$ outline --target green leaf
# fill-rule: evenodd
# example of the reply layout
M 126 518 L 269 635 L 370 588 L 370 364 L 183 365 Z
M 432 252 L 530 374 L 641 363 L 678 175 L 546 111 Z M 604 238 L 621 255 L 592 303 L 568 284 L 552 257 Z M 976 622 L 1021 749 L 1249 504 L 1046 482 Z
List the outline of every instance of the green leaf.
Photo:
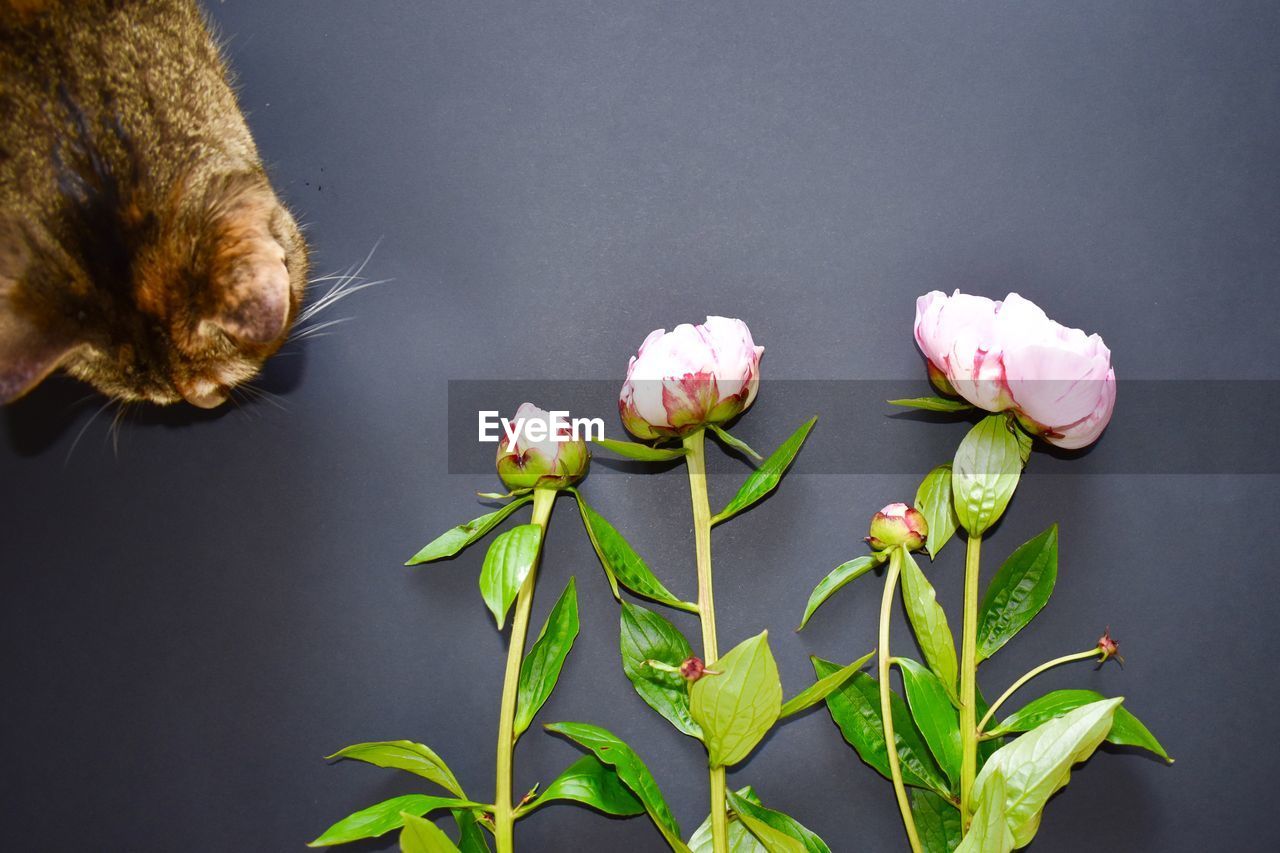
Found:
M 549 731 L 562 734 L 590 750 L 601 762 L 614 767 L 619 778 L 643 803 L 646 811 L 673 850 L 679 853 L 688 853 L 688 849 L 681 839 L 681 831 L 650 771 L 630 746 L 605 729 L 585 723 L 561 722 L 546 726 Z
M 993 754 L 975 780 L 974 791 L 976 801 L 981 802 L 987 797 L 986 788 L 993 778 L 1002 776 L 1006 785 L 1005 816 L 1018 848 L 1030 843 L 1039 824 L 1040 812 L 1049 798 L 1069 782 L 1072 765 L 1088 758 L 1104 740 L 1111 726 L 1115 710 L 1123 700 L 1118 698 L 1089 703 L 1048 721 L 1004 746 Z
M 736 814 L 729 812 L 728 845 L 731 853 L 766 853 L 766 849 L 737 818 Z M 689 839 L 689 846 L 691 853 L 713 853 L 714 849 L 710 816 L 709 815 Z M 737 797 L 759 805 L 759 799 L 749 785 L 736 791 Z
M 1002 774 L 995 770 L 988 780 L 984 796 L 979 800 L 969 831 L 957 849 L 957 853 L 1010 853 L 1014 848 L 1014 837 L 1008 825 L 1006 783 Z
M 958 521 L 972 535 L 981 535 L 999 519 L 1016 489 L 1022 468 L 1018 439 L 1013 434 L 1006 415 L 996 414 L 987 417 L 974 426 L 961 443 L 954 458 L 952 483 L 953 497 Z
M 622 601 L 620 622 L 620 648 L 623 670 L 642 699 L 683 733 L 701 739 L 702 731 L 690 714 L 688 684 L 678 673 L 664 671 L 647 665 L 646 661 L 653 660 L 677 667 L 693 655 L 690 644 L 680 631 L 659 613 Z
M 883 558 L 876 554 L 859 557 L 839 565 L 824 578 L 814 589 L 806 606 L 805 612 L 797 631 L 803 629 L 816 610 L 833 594 L 851 581 L 864 574 L 882 562 Z
M 902 593 L 907 614 L 926 662 L 938 677 L 950 696 L 955 697 L 958 667 L 954 641 L 943 608 L 937 603 L 935 591 L 911 555 L 904 549 L 899 549 L 894 553 L 901 554 L 903 587 Z
M 574 801 L 588 805 L 610 815 L 623 816 L 632 816 L 646 813 L 645 806 L 622 782 L 613 768 L 603 763 L 593 755 L 585 755 L 560 774 L 535 800 L 517 810 L 517 818 L 552 801 Z
M 862 760 L 887 778 L 891 778 L 880 710 L 879 684 L 866 673 L 858 672 L 840 688 L 827 696 L 826 701 L 830 713 L 846 741 L 855 748 Z M 890 702 L 895 731 L 895 739 L 904 781 L 908 785 L 931 789 L 946 797 L 952 796 L 946 778 L 936 766 L 901 697 L 891 690 Z M 821 678 L 840 670 L 837 664 L 813 657 L 812 661 L 816 675 Z
M 479 579 L 479 586 L 486 604 L 494 616 L 500 630 L 504 627 L 506 616 L 521 587 L 536 563 L 541 542 L 541 527 L 535 524 L 525 524 L 507 531 L 495 539 L 486 554 Z
M 1083 689 L 1056 690 L 1031 702 L 987 730 L 986 734 L 996 736 L 1031 730 L 1050 720 L 1084 705 L 1096 702 L 1106 698 L 1095 691 Z M 1118 707 L 1115 711 L 1112 726 L 1107 736 L 1107 741 L 1117 745 L 1133 746 L 1145 749 L 1168 761 L 1172 761 L 1166 750 L 1139 719 L 1124 707 Z
M 606 519 L 588 505 L 579 493 L 575 492 L 581 515 L 590 540 L 614 591 L 615 597 L 619 598 L 617 588 L 619 583 L 634 593 L 688 612 L 697 612 L 696 604 L 680 601 L 656 578 L 643 559 Z
M 977 745 L 977 764 L 976 768 L 979 772 L 990 757 L 1003 745 L 1003 741 L 998 739 L 980 739 Z M 989 709 L 989 705 L 979 686 L 975 683 L 975 720 L 982 720 Z
M 400 837 L 400 853 L 459 853 L 458 848 L 445 833 L 428 820 L 408 813 L 401 813 L 404 824 Z
M 915 500 L 915 506 L 925 517 L 928 528 L 926 547 L 931 559 L 935 559 L 942 548 L 952 537 L 957 530 L 958 524 L 952 492 L 952 466 L 948 463 L 935 468 L 926 475 L 918 488 Z
M 782 701 L 782 690 L 777 667 L 765 631 L 740 644 L 708 667 L 720 674 L 708 673 L 694 683 L 690 691 L 690 714 L 701 728 L 711 767 L 732 765 L 746 757 L 763 738 L 779 717 Z
M 932 791 L 922 789 L 913 791 L 911 795 L 911 808 L 924 853 L 952 853 L 960 843 L 962 838 L 962 821 L 957 808 Z
M 729 519 L 761 500 L 776 487 L 799 451 L 817 420 L 816 415 L 802 425 L 776 450 L 748 476 L 736 495 L 725 508 L 710 520 L 713 525 Z
M 868 662 L 875 653 L 874 650 L 856 661 L 819 680 L 783 704 L 779 717 L 781 719 L 795 714 L 823 701 L 830 693 L 839 688 Z
M 593 443 L 620 456 L 641 461 L 667 461 L 679 459 L 687 453 L 683 447 L 659 448 L 644 444 L 608 439 L 593 439 Z
M 382 835 L 403 825 L 403 813 L 422 816 L 432 811 L 445 808 L 482 808 L 482 804 L 455 798 L 410 794 L 389 799 L 352 814 L 332 826 L 307 846 L 314 847 L 330 846 Z
M 490 853 L 490 848 L 487 842 L 485 835 L 478 822 L 476 812 L 468 809 L 454 809 L 452 814 L 459 829 L 459 839 L 458 846 L 460 853 Z
M 821 838 L 784 813 L 766 808 L 756 802 L 728 791 L 727 798 L 730 805 L 747 828 L 764 846 L 769 853 L 830 853 L 830 849 Z
M 497 510 L 472 520 L 447 531 L 425 546 L 404 565 L 411 566 L 453 556 L 469 545 L 482 538 L 492 529 L 516 509 L 532 500 L 532 496 L 523 496 Z
M 405 740 L 361 743 L 349 746 L 327 757 L 326 760 L 347 759 L 362 761 L 383 768 L 404 770 L 435 782 L 459 797 L 466 797 L 458 781 L 446 763 L 435 752 L 425 745 Z
M 937 396 L 927 396 L 923 397 L 898 399 L 886 401 L 892 405 L 938 412 L 945 412 L 950 413 L 967 411 L 975 408 L 962 399 L 954 399 Z
M 929 670 L 914 660 L 899 657 L 896 661 L 901 671 L 908 705 L 916 725 L 938 765 L 947 776 L 954 790 L 959 784 L 962 749 L 958 713 L 943 683 Z
M 572 577 L 549 615 L 537 640 L 521 664 L 517 697 L 514 734 L 517 738 L 525 731 L 556 685 L 564 662 L 572 647 L 579 630 L 579 620 L 575 581 Z
M 744 803 L 743 810 L 737 812 L 739 820 L 768 853 L 805 853 L 806 848 L 803 843 L 770 823 L 760 819 L 750 809 L 759 807 Z M 728 799 L 732 805 L 735 798 L 730 793 Z
M 1005 562 L 988 587 L 981 606 L 977 634 L 977 658 L 980 662 L 990 657 L 1033 619 L 1048 601 L 1056 582 L 1058 558 L 1058 531 L 1057 524 L 1020 546 Z
M 1033 444 L 1033 437 L 1019 427 L 1013 430 L 1019 446 L 1020 458 L 1023 466 L 1025 467 L 1029 460 Z
M 745 442 L 733 436 L 725 430 L 714 424 L 708 424 L 709 429 L 726 445 L 746 455 L 759 461 L 763 459 L 761 455 L 755 451 Z

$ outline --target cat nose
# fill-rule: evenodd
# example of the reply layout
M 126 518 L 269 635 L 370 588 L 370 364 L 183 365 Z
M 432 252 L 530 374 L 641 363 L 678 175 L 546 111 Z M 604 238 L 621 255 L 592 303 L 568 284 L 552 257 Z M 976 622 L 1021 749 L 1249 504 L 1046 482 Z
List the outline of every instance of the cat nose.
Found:
M 187 383 L 175 383 L 177 390 L 188 403 L 203 409 L 213 409 L 225 402 L 228 395 L 225 387 L 202 380 L 194 380 Z

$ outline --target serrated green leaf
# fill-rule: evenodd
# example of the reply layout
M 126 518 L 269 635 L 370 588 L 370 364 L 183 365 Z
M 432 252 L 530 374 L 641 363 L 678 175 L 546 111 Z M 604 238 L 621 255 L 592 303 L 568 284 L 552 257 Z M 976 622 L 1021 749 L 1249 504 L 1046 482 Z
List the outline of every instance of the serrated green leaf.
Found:
M 404 770 L 435 782 L 459 797 L 466 797 L 457 779 L 442 758 L 426 745 L 405 740 L 361 743 L 349 746 L 327 757 L 326 760 L 345 759 L 362 761 L 383 768 Z
M 521 587 L 530 574 L 537 561 L 542 533 L 540 526 L 535 524 L 525 524 L 503 533 L 494 540 L 486 554 L 479 578 L 479 586 L 486 605 L 492 613 L 500 630 L 504 627 L 507 614 Z
M 646 813 L 645 805 L 622 782 L 613 768 L 604 764 L 593 755 L 585 755 L 565 770 L 534 800 L 517 811 L 517 818 L 552 801 L 574 801 L 588 805 L 610 815 L 621 816 L 632 816 Z
M 916 725 L 935 760 L 950 782 L 953 790 L 959 785 L 961 760 L 961 738 L 958 713 L 941 681 L 929 670 L 914 660 L 898 657 L 897 662 L 901 671 L 909 709 Z
M 732 765 L 746 757 L 763 738 L 779 717 L 782 701 L 782 690 L 777 667 L 765 632 L 745 641 L 708 666 L 720 674 L 707 674 L 694 683 L 690 691 L 690 714 L 701 728 L 711 767 Z
M 410 794 L 389 799 L 352 814 L 332 826 L 307 846 L 314 847 L 330 846 L 382 835 L 403 825 L 403 813 L 420 816 L 439 809 L 472 808 L 482 808 L 482 804 L 456 798 Z
M 680 829 L 650 771 L 630 746 L 605 729 L 585 723 L 561 722 L 546 726 L 549 731 L 562 734 L 588 749 L 602 762 L 615 768 L 618 778 L 640 799 L 653 822 L 676 853 L 689 853 L 687 846 L 683 843 Z
M 853 746 L 863 760 L 887 779 L 891 778 L 880 710 L 879 684 L 866 673 L 858 672 L 842 687 L 826 696 L 827 706 L 844 739 Z M 890 701 L 895 733 L 895 739 L 904 781 L 907 785 L 931 789 L 949 798 L 951 794 L 946 778 L 938 768 L 914 723 L 901 697 L 891 690 Z M 838 671 L 840 666 L 813 656 L 812 661 L 816 675 L 821 678 Z
M 675 608 L 691 612 L 697 612 L 697 605 L 679 600 L 658 580 L 641 557 L 612 524 L 586 503 L 581 494 L 575 491 L 580 513 L 590 540 L 614 590 L 615 597 L 619 598 L 617 588 L 619 583 L 632 592 Z
M 689 712 L 689 690 L 686 680 L 677 673 L 664 671 L 647 665 L 647 661 L 653 660 L 677 667 L 693 655 L 691 645 L 679 630 L 660 614 L 624 601 L 621 608 L 620 625 L 620 648 L 623 670 L 642 699 L 683 733 L 701 739 L 702 731 Z
M 845 585 L 879 565 L 883 560 L 879 554 L 862 556 L 846 562 L 838 566 L 825 577 L 814 589 L 806 606 L 805 612 L 797 631 L 803 629 L 816 610 L 833 594 Z
M 729 804 L 754 836 L 761 841 L 769 853 L 776 851 L 790 853 L 830 853 L 830 849 L 820 837 L 786 814 L 766 808 L 752 800 L 728 791 L 727 797 Z
M 830 693 L 839 688 L 868 662 L 875 653 L 874 650 L 858 660 L 817 681 L 783 704 L 779 718 L 785 718 L 804 710 L 823 701 Z
M 759 461 L 764 458 L 745 442 L 733 436 L 725 430 L 714 424 L 708 424 L 708 428 L 726 445 L 746 455 Z
M 1054 691 L 1036 699 L 987 730 L 987 735 L 996 736 L 1031 730 L 1048 721 L 1084 705 L 1103 700 L 1104 696 L 1096 691 L 1083 689 L 1068 689 Z M 1112 726 L 1106 738 L 1109 743 L 1143 748 L 1168 761 L 1172 761 L 1165 749 L 1140 720 L 1122 705 L 1115 710 Z
M 762 499 L 775 489 L 802 446 L 817 419 L 816 415 L 802 425 L 750 474 L 737 493 L 727 506 L 710 520 L 713 525 L 730 519 Z
M 977 636 L 977 658 L 980 662 L 990 657 L 1031 621 L 1047 602 L 1056 584 L 1058 557 L 1058 530 L 1056 524 L 1017 549 L 1005 562 L 990 583 L 981 604 Z
M 764 847 L 737 818 L 736 814 L 729 812 L 728 845 L 731 853 L 767 853 Z M 689 839 L 688 845 L 691 853 L 713 853 L 714 848 L 710 815 L 708 816 Z M 759 804 L 759 799 L 749 785 L 737 790 L 736 795 L 753 803 Z
M 900 559 L 902 564 L 903 598 L 907 615 L 925 660 L 942 683 L 949 696 L 956 697 L 958 666 L 953 636 L 949 628 L 945 612 L 936 600 L 936 592 L 910 554 L 903 549 L 897 549 L 891 559 Z
M 1010 853 L 1014 848 L 1014 837 L 1009 827 L 1006 809 L 1006 783 L 1003 776 L 998 770 L 989 777 L 984 795 L 979 801 L 968 833 L 957 848 L 957 853 Z
M 482 538 L 516 509 L 533 500 L 530 494 L 517 499 L 495 511 L 481 516 L 447 531 L 425 546 L 404 565 L 412 566 L 453 556 L 469 545 Z
M 1118 698 L 1090 703 L 1046 722 L 1002 747 L 993 754 L 975 780 L 973 792 L 976 803 L 987 798 L 986 787 L 997 774 L 1003 776 L 1006 787 L 1005 815 L 1017 848 L 1030 843 L 1039 824 L 1039 815 L 1048 799 L 1069 782 L 1072 765 L 1088 758 L 1104 740 L 1112 724 L 1115 710 L 1123 700 Z
M 428 820 L 408 813 L 402 813 L 403 827 L 400 837 L 400 853 L 459 853 L 458 848 L 445 833 Z
M 968 411 L 975 407 L 961 399 L 953 399 L 937 396 L 924 396 L 926 397 L 896 399 L 887 401 L 890 405 L 939 412 L 951 413 Z
M 926 475 L 918 488 L 914 505 L 924 515 L 928 528 L 926 543 L 926 549 L 932 560 L 936 558 L 943 546 L 952 538 L 958 527 L 958 522 L 952 492 L 952 466 L 948 463 L 935 468 Z
M 593 439 L 593 443 L 618 455 L 631 459 L 642 461 L 667 461 L 679 459 L 687 453 L 683 447 L 659 448 L 639 443 L 607 439 Z
M 539 710 L 555 688 L 565 660 L 572 648 L 579 629 L 578 607 L 575 581 L 572 577 L 550 613 L 538 638 L 521 664 L 517 697 L 517 707 L 514 723 L 514 735 L 517 739 L 528 727 Z
M 997 521 L 1007 506 L 1017 486 L 1022 466 L 1018 441 L 1011 430 L 1007 416 L 998 413 L 985 418 L 972 428 L 960 444 L 953 461 L 952 484 L 953 498 L 958 521 L 972 535 L 981 535 Z
M 934 792 L 923 789 L 917 789 L 911 793 L 911 809 L 924 853 L 952 853 L 961 842 L 963 830 L 959 810 Z

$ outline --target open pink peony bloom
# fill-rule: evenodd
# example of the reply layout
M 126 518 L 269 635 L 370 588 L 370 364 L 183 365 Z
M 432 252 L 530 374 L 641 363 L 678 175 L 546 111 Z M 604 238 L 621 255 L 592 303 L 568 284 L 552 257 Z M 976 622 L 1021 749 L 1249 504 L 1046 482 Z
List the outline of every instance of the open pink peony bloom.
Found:
M 629 432 L 643 439 L 681 436 L 711 423 L 722 423 L 741 413 L 753 402 L 759 385 L 759 362 L 764 350 L 754 344 L 749 328 L 742 320 L 709 316 L 703 325 L 681 324 L 669 333 L 662 329 L 656 330 L 647 337 L 636 356 L 630 360 L 627 377 L 620 394 L 619 407 L 623 423 Z
M 496 460 L 497 471 L 501 480 L 510 490 L 540 487 L 558 488 L 570 485 L 585 476 L 590 456 L 585 440 L 572 438 L 569 424 L 554 422 L 550 413 L 528 401 L 520 406 L 512 420 L 519 430 L 513 448 L 509 436 L 504 434 L 499 439 Z
M 1011 410 L 1029 431 L 1058 446 L 1071 449 L 1087 446 L 1097 439 L 1110 420 L 1115 402 L 1115 377 L 1109 351 L 1099 336 L 1063 326 L 1048 318 L 1038 306 L 1013 292 L 1002 302 L 956 292 L 951 296 L 935 291 L 918 298 L 915 326 L 915 339 L 929 362 L 931 376 L 944 392 L 957 394 L 976 406 L 994 412 Z

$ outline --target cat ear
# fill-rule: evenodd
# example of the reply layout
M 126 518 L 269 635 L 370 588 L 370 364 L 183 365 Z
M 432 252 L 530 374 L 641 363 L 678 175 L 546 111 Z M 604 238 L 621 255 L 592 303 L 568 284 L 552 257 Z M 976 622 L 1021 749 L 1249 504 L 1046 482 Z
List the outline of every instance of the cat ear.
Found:
M 6 404 L 18 398 L 37 385 L 54 370 L 75 345 L 70 339 L 44 331 L 18 308 L 15 297 L 20 281 L 26 273 L 30 260 L 30 252 L 24 232 L 8 217 L 0 215 L 0 404 Z
M 255 184 L 248 186 L 227 185 L 220 190 L 221 196 L 213 204 L 214 214 L 207 235 L 210 252 L 210 279 L 214 288 L 215 308 L 208 321 L 238 341 L 254 345 L 267 345 L 284 336 L 291 309 L 291 279 L 287 265 L 285 249 L 272 233 L 272 223 L 282 209 L 268 186 Z
M 73 349 L 74 345 L 60 341 L 45 334 L 14 312 L 8 299 L 0 293 L 0 404 L 6 404 L 20 397 L 33 388 L 56 369 L 65 356 Z M 0 290 L 4 289 L 4 282 L 0 279 Z

